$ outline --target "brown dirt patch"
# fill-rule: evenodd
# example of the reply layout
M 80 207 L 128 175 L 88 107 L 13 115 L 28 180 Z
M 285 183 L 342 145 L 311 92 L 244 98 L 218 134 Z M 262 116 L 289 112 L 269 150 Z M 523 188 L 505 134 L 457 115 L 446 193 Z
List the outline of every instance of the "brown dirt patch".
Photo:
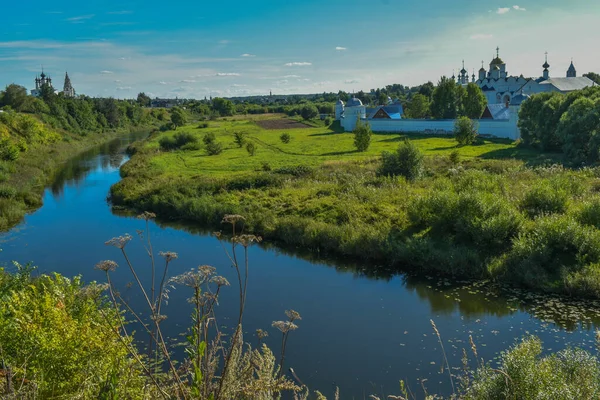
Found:
M 267 120 L 260 120 L 255 122 L 262 128 L 268 130 L 294 129 L 303 129 L 311 126 L 307 125 L 293 120 L 285 119 L 271 119 Z

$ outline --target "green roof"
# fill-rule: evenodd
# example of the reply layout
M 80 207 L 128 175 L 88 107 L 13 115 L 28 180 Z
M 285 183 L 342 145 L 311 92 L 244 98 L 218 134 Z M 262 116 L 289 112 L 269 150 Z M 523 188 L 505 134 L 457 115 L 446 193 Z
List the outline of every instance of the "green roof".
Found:
M 499 57 L 495 57 L 497 58 L 494 58 L 490 64 L 491 65 L 497 65 L 504 64 L 503 60 Z

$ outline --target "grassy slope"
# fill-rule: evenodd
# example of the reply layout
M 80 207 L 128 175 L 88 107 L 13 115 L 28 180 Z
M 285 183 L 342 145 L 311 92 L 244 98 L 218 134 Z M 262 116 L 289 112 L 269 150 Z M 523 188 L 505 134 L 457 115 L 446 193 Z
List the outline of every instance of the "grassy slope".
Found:
M 285 131 L 293 137 L 290 144 L 280 142 L 281 130 L 265 131 L 252 122 L 237 120 L 212 122 L 206 130 L 190 126 L 180 130 L 195 133 L 200 139 L 205 132 L 213 131 L 225 149 L 221 155 L 207 156 L 204 150 L 161 152 L 157 141 L 169 132 L 158 135 L 137 148 L 138 152 L 122 170 L 123 180 L 112 189 L 113 201 L 117 204 L 157 212 L 160 216 L 193 221 L 207 228 L 218 229 L 222 215 L 231 213 L 247 216 L 247 229 L 279 243 L 355 259 L 370 260 L 373 268 L 379 265 L 403 269 L 409 268 L 450 275 L 503 279 L 534 288 L 600 297 L 600 249 L 600 204 L 598 193 L 600 170 L 571 171 L 560 168 L 529 168 L 528 164 L 553 163 L 558 156 L 541 154 L 502 140 L 485 140 L 476 146 L 458 147 L 452 138 L 408 135 L 426 156 L 426 176 L 412 184 L 401 178 L 377 177 L 375 172 L 381 151 L 393 151 L 406 136 L 397 134 L 376 134 L 368 152 L 358 153 L 353 150 L 353 134 L 332 132 L 324 128 L 310 128 Z M 259 147 L 254 157 L 233 144 L 233 131 L 244 131 Z M 282 173 L 276 169 L 299 165 L 312 167 L 308 174 Z M 447 156 L 456 149 L 462 158 L 460 166 L 453 165 Z M 263 171 L 266 163 L 272 171 Z

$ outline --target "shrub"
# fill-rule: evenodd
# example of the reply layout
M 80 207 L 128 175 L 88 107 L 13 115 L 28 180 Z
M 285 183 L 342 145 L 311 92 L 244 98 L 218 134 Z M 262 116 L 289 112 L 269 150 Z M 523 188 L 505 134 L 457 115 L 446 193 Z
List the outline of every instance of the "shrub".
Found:
M 281 134 L 280 139 L 284 144 L 286 144 L 290 143 L 291 139 L 291 138 L 290 134 L 286 133 L 282 133 L 284 134 Z
M 522 208 L 533 218 L 542 214 L 559 213 L 564 213 L 567 209 L 568 201 L 569 197 L 567 192 L 561 188 L 553 187 L 548 181 L 542 181 L 532 188 L 525 196 L 521 204 Z
M 0 159 L 7 161 L 14 161 L 18 159 L 20 154 L 19 147 L 6 138 L 0 142 Z
M 186 149 L 197 149 L 198 138 L 194 134 L 190 133 L 182 132 L 178 132 L 171 136 L 164 136 L 159 140 L 159 144 L 162 150 L 167 151 L 183 148 Z
M 317 107 L 311 104 L 305 104 L 301 109 L 300 114 L 304 120 L 307 120 L 312 119 L 317 117 L 319 113 Z
M 248 142 L 246 145 L 246 149 L 250 156 L 254 156 L 256 152 L 256 147 L 254 143 L 252 142 Z
M 203 140 L 204 144 L 207 145 L 216 141 L 216 137 L 214 133 L 213 132 L 209 132 L 204 135 Z
M 246 134 L 242 132 L 234 132 L 234 143 L 240 148 L 242 148 L 246 142 Z
M 222 153 L 223 149 L 222 144 L 218 142 L 214 141 L 206 144 L 206 150 L 208 155 L 217 155 Z
M 308 166 L 304 165 L 298 165 L 296 166 L 288 166 L 279 168 L 274 171 L 275 173 L 287 175 L 291 175 L 297 177 L 307 176 L 313 172 L 312 168 Z
M 423 156 L 419 149 L 406 138 L 403 143 L 400 145 L 395 153 L 383 152 L 382 155 L 382 162 L 377 172 L 378 175 L 385 176 L 393 176 L 398 175 L 403 176 L 409 180 L 415 180 L 421 176 L 423 168 Z
M 208 128 L 209 125 L 208 122 L 203 122 L 199 124 L 197 128 L 199 129 L 203 129 Z
M 472 144 L 475 141 L 478 134 L 477 129 L 476 122 L 467 117 L 464 116 L 457 119 L 454 126 L 454 132 L 455 138 L 459 144 L 464 145 Z
M 324 123 L 326 126 L 330 126 L 331 125 L 333 121 L 331 117 L 326 117 L 324 121 Z
M 264 171 L 271 171 L 271 167 L 269 163 L 267 162 L 263 162 L 261 168 Z
M 17 192 L 15 188 L 11 186 L 4 185 L 0 185 L 0 198 L 13 198 L 16 196 Z
M 576 213 L 576 218 L 581 225 L 586 225 L 595 227 L 600 230 L 600 198 L 596 197 L 594 199 L 584 202 Z
M 359 152 L 363 152 L 368 150 L 371 141 L 372 133 L 369 125 L 364 123 L 359 119 L 353 132 L 354 134 L 354 144 L 356 148 Z
M 458 150 L 454 150 L 450 153 L 449 158 L 449 162 L 450 160 L 451 164 L 456 165 L 460 163 L 460 154 Z

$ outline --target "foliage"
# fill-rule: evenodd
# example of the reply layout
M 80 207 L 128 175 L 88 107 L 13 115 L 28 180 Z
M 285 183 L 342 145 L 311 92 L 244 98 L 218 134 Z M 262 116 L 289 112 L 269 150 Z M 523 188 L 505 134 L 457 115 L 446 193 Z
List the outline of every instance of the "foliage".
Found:
M 250 156 L 254 156 L 256 152 L 256 145 L 252 142 L 248 142 L 246 145 L 246 149 Z
M 368 123 L 364 123 L 358 119 L 355 128 L 353 132 L 354 136 L 354 145 L 358 152 L 365 152 L 369 147 L 371 143 L 371 138 L 373 134 L 370 127 Z
M 291 135 L 288 133 L 283 133 L 280 135 L 280 139 L 282 143 L 286 144 L 290 143 L 291 139 Z
M 417 179 L 421 176 L 423 169 L 423 155 L 416 146 L 407 139 L 400 145 L 395 153 L 382 152 L 382 163 L 377 172 L 378 175 L 385 176 L 393 176 L 397 175 L 402 176 L 411 181 Z
M 193 145 L 198 143 L 198 137 L 192 133 L 186 132 L 178 132 L 171 136 L 165 136 L 161 138 L 159 142 L 161 149 L 165 151 L 169 151 L 179 149 L 188 146 L 188 149 L 193 147 L 188 145 Z
M 300 112 L 300 114 L 304 120 L 307 120 L 312 119 L 317 117 L 319 113 L 318 109 L 313 105 L 312 105 L 306 104 L 308 105 L 303 106 Z
M 412 97 L 405 110 L 405 115 L 407 118 L 418 119 L 422 119 L 427 118 L 431 116 L 430 107 L 429 97 L 424 95 L 419 92 Z
M 243 132 L 238 131 L 234 132 L 234 143 L 240 148 L 242 148 L 246 142 L 246 136 L 244 132 Z
M 184 111 L 178 107 L 174 107 L 171 111 L 171 121 L 175 128 L 180 127 L 185 125 L 187 121 L 187 118 Z
M 142 92 L 138 94 L 137 99 L 138 104 L 143 107 L 150 107 L 151 105 L 151 98 L 143 92 Z
M 457 150 L 453 150 L 449 155 L 449 161 L 454 165 L 456 165 L 460 163 L 460 152 Z
M 590 73 L 583 74 L 583 76 L 588 78 L 595 82 L 595 84 L 600 85 L 600 74 L 593 72 L 588 72 Z
M 36 385 L 38 398 L 51 398 L 59 394 L 66 398 L 96 398 L 112 377 L 113 391 L 125 398 L 132 396 L 137 399 L 143 390 L 143 381 L 140 370 L 131 361 L 126 350 L 120 343 L 122 339 L 115 335 L 112 324 L 122 321 L 120 315 L 106 306 L 101 297 L 102 286 L 94 285 L 84 286 L 80 277 L 69 279 L 57 274 L 31 277 L 32 268 L 17 265 L 17 273 L 0 272 L 0 295 L 3 300 L 0 304 L 0 339 L 3 362 L 14 371 L 14 387 L 21 387 L 20 381 L 27 379 Z
M 27 94 L 27 89 L 21 85 L 11 84 L 6 87 L 4 91 L 0 92 L 0 108 L 7 106 L 16 111 L 22 111 L 28 99 Z
M 485 96 L 482 91 L 477 84 L 473 83 L 469 83 L 466 88 L 466 95 L 462 102 L 463 115 L 469 118 L 474 119 L 480 119 L 487 104 L 487 100 Z
M 454 136 L 457 142 L 461 145 L 468 145 L 474 143 L 478 135 L 476 122 L 470 119 L 469 117 L 464 116 L 459 118 L 455 121 L 454 128 Z
M 442 76 L 432 95 L 431 110 L 432 116 L 437 119 L 454 119 L 458 116 L 460 101 L 458 87 L 455 81 L 444 76 Z
M 221 98 L 214 98 L 212 101 L 212 106 L 215 111 L 221 116 L 229 116 L 233 115 L 235 111 L 233 103 L 229 100 Z

